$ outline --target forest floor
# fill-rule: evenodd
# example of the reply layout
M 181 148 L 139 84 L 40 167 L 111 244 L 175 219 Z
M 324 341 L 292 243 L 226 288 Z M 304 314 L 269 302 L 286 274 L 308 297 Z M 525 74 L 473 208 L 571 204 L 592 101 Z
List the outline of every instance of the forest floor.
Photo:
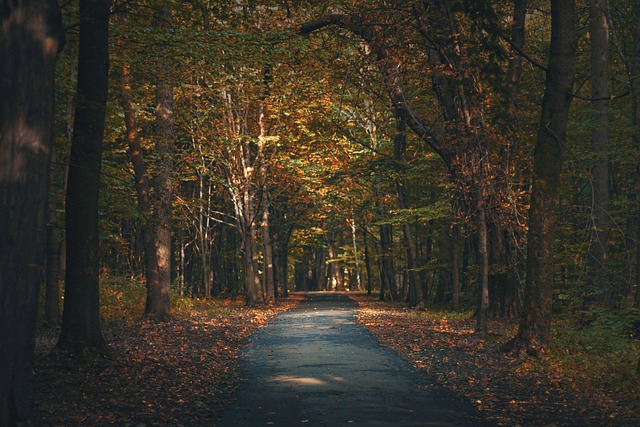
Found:
M 103 425 L 138 426 L 214 426 L 219 413 L 227 404 L 240 382 L 237 360 L 254 332 L 277 314 L 296 305 L 302 297 L 293 296 L 274 307 L 250 309 L 243 307 L 240 301 L 222 301 L 195 306 L 188 315 L 182 315 L 167 323 L 126 320 L 105 322 L 103 331 L 110 348 L 109 356 L 95 356 L 84 362 L 50 354 L 59 333 L 57 328 L 41 328 L 37 338 L 33 388 L 34 426 L 99 426 Z M 375 335 L 383 346 L 389 347 L 427 376 L 469 400 L 490 421 L 500 425 L 547 426 L 640 426 L 640 382 L 637 377 L 630 379 L 634 384 L 618 390 L 611 388 L 608 381 L 583 377 L 592 373 L 569 372 L 557 366 L 553 358 L 514 358 L 500 353 L 497 347 L 513 333 L 513 324 L 492 322 L 489 335 L 482 337 L 473 333 L 473 321 L 444 313 L 416 312 L 401 304 L 384 303 L 363 295 L 354 295 L 359 305 L 358 321 Z
M 551 355 L 538 358 L 508 356 L 499 351 L 500 344 L 506 342 L 515 332 L 515 323 L 491 320 L 490 333 L 484 337 L 474 333 L 475 320 L 453 315 L 449 312 L 418 312 L 403 305 L 377 301 L 376 297 L 352 296 L 360 305 L 358 321 L 375 335 L 381 344 L 392 349 L 416 368 L 441 384 L 468 399 L 490 421 L 499 425 L 520 426 L 640 426 L 640 379 L 637 374 L 625 379 L 624 387 L 616 387 L 610 373 L 572 370 L 563 365 L 561 358 Z
M 278 302 L 277 306 L 252 308 L 243 307 L 243 300 L 202 300 L 188 311 L 182 310 L 171 322 L 161 323 L 137 319 L 110 320 L 103 323 L 103 333 L 109 346 L 109 354 L 92 356 L 83 361 L 52 353 L 59 334 L 59 328 L 44 327 L 39 330 L 36 342 L 36 359 L 33 384 L 33 425 L 38 426 L 196 426 L 211 426 L 239 383 L 237 358 L 249 341 L 249 337 L 276 314 L 297 305 L 301 298 L 294 296 Z

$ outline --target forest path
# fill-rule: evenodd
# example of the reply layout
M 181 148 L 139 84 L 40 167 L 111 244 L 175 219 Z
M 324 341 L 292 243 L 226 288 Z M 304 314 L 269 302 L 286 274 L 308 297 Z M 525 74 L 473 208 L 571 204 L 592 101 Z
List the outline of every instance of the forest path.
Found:
M 223 411 L 217 426 L 330 426 L 351 425 L 374 426 L 475 426 L 486 425 L 479 420 L 470 405 L 413 369 L 394 353 L 380 346 L 372 334 L 355 322 L 357 304 L 343 293 L 307 293 L 304 300 L 294 309 L 279 315 L 275 322 L 261 329 L 241 359 L 241 374 L 246 380 L 239 388 L 232 403 Z

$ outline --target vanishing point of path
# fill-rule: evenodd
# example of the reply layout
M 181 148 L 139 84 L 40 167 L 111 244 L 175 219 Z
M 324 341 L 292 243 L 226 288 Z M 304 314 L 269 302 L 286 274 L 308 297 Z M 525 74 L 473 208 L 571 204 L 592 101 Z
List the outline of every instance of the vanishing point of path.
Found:
M 274 323 L 261 329 L 241 359 L 242 375 L 247 379 L 239 388 L 232 402 L 222 413 L 217 425 L 221 427 L 256 426 L 345 426 L 477 426 L 486 425 L 479 420 L 472 407 L 453 394 L 414 370 L 394 353 L 379 346 L 373 335 L 355 322 L 357 304 L 344 294 L 334 293 L 308 293 L 298 307 L 279 315 Z

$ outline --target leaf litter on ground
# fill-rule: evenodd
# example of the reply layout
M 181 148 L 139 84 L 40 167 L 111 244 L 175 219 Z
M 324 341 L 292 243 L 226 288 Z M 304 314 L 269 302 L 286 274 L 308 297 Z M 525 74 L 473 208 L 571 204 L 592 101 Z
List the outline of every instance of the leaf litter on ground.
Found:
M 508 356 L 499 351 L 500 344 L 515 334 L 515 323 L 492 319 L 488 336 L 474 333 L 475 321 L 452 313 L 419 312 L 400 303 L 381 302 L 377 298 L 361 295 L 352 297 L 359 303 L 358 321 L 375 335 L 382 345 L 390 348 L 430 378 L 468 399 L 490 421 L 499 425 L 520 426 L 640 426 L 640 389 L 632 397 L 595 385 L 586 388 L 583 381 L 578 386 L 570 374 L 554 366 L 553 359 Z
M 222 311 L 196 307 L 187 314 L 181 314 L 169 322 L 160 323 L 149 320 L 107 322 L 102 328 L 110 350 L 107 357 L 98 356 L 82 362 L 67 355 L 52 354 L 60 328 L 44 328 L 40 330 L 36 344 L 36 362 L 34 367 L 33 394 L 34 424 L 38 426 L 99 426 L 103 425 L 142 426 L 214 426 L 218 414 L 239 384 L 237 359 L 253 333 L 278 313 L 289 309 L 298 303 L 298 297 L 279 300 L 278 305 L 252 308 L 243 307 L 240 301 L 228 302 Z

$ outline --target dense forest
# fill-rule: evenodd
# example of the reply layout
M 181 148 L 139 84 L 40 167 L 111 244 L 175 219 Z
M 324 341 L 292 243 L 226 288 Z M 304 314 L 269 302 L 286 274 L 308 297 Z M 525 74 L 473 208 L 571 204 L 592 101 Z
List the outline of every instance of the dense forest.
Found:
M 640 371 L 637 340 L 640 335 L 640 27 L 640 4 L 633 0 L 470 0 L 299 0 L 70 0 L 2 0 L 0 61 L 0 426 L 29 418 L 29 383 L 37 321 L 62 325 L 57 349 L 79 354 L 105 349 L 100 320 L 100 293 L 105 286 L 145 290 L 144 315 L 159 321 L 171 320 L 174 299 L 242 296 L 251 307 L 275 303 L 290 291 L 333 290 L 363 291 L 422 310 L 426 307 L 473 313 L 478 334 L 490 333 L 489 318 L 512 319 L 518 330 L 501 350 L 538 356 L 550 351 L 555 319 L 568 319 L 583 329 L 598 324 L 626 343 L 619 355 Z

